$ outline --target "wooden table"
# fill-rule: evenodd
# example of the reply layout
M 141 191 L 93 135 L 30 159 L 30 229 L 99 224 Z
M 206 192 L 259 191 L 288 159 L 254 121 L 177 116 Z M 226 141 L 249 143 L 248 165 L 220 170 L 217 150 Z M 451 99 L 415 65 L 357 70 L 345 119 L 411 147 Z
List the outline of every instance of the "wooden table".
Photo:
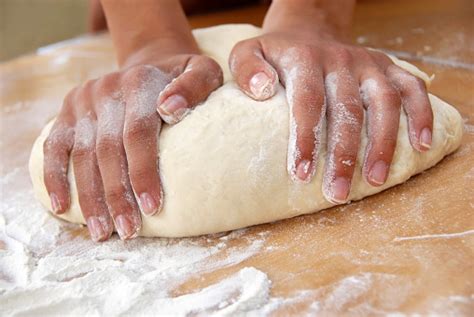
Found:
M 406 183 L 364 200 L 310 215 L 250 228 L 243 239 L 233 240 L 229 247 L 238 248 L 246 245 L 255 237 L 266 235 L 261 251 L 236 265 L 210 270 L 190 278 L 173 292 L 176 296 L 194 291 L 216 282 L 246 266 L 252 266 L 267 273 L 272 282 L 271 294 L 276 297 L 293 297 L 300 292 L 306 292 L 304 296 L 279 307 L 274 313 L 283 316 L 305 312 L 314 312 L 314 302 L 318 303 L 318 312 L 329 314 L 341 313 L 375 315 L 389 312 L 470 315 L 474 313 L 474 51 L 474 2 L 467 0 L 410 0 L 388 1 L 367 0 L 359 2 L 356 12 L 354 40 L 363 45 L 385 49 L 413 63 L 429 74 L 436 74 L 430 91 L 458 108 L 466 122 L 462 147 L 435 167 L 413 178 Z M 0 89 L 2 114 L 0 151 L 2 163 L 1 176 L 15 168 L 24 168 L 33 142 L 42 124 L 57 111 L 64 92 L 87 78 L 98 76 L 113 66 L 112 47 L 106 35 L 66 43 L 0 65 Z M 191 25 L 197 27 L 234 22 L 260 24 L 266 9 L 264 5 L 191 17 Z M 3 197 L 29 184 L 24 176 L 1 190 Z M 36 103 L 36 107 L 45 106 L 45 113 L 37 109 L 23 109 L 21 105 L 32 100 L 41 100 L 41 96 L 49 96 L 47 100 Z M 71 235 L 87 237 L 87 229 L 71 229 Z M 342 292 L 347 295 L 330 302 L 336 292 Z M 211 238 L 195 238 L 204 244 Z M 226 256 L 224 251 L 215 257 Z

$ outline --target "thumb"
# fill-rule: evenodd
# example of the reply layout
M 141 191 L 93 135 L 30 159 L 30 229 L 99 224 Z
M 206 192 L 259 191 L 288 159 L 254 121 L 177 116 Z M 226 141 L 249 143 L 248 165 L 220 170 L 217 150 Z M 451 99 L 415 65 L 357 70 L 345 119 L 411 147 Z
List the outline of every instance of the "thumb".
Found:
M 241 90 L 255 100 L 265 100 L 273 96 L 276 90 L 276 85 L 278 81 L 278 75 L 274 68 L 264 59 L 261 47 L 259 43 L 256 39 L 251 39 L 242 41 L 236 44 L 231 52 L 229 59 L 229 67 L 234 78 Z

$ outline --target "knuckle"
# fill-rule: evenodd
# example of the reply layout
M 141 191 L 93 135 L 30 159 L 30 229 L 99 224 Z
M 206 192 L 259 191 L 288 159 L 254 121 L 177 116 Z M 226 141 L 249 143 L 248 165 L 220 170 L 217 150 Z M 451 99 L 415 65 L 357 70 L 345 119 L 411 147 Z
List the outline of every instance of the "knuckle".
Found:
M 64 99 L 63 103 L 66 105 L 72 103 L 74 100 L 76 95 L 80 89 L 80 87 L 75 87 L 69 91 L 64 98 Z
M 110 73 L 103 76 L 99 79 L 95 81 L 93 86 L 91 86 L 91 91 L 93 88 L 94 92 L 96 92 L 100 95 L 111 95 L 116 91 L 119 79 L 119 74 L 117 72 L 111 73 Z
M 353 57 L 351 53 L 351 51 L 344 47 L 340 47 L 333 50 L 332 55 L 336 59 L 337 63 L 344 65 L 347 65 L 352 63 Z
M 127 124 L 124 130 L 124 141 L 131 142 L 142 139 L 150 133 L 154 131 L 153 128 L 155 127 L 154 120 L 151 118 L 144 117 L 139 119 L 134 120 Z
M 426 85 L 424 81 L 420 78 L 416 76 L 412 75 L 414 84 L 415 84 L 416 88 L 424 92 L 425 90 L 426 92 Z
M 125 75 L 128 80 L 140 80 L 138 81 L 148 80 L 154 77 L 159 75 L 161 73 L 158 68 L 152 65 L 146 64 L 141 65 L 133 66 L 126 71 Z
M 93 87 L 97 81 L 98 80 L 89 80 L 85 82 L 82 85 L 77 88 L 77 90 L 79 93 L 83 93 L 85 91 L 89 91 L 93 89 Z
M 89 189 L 88 186 L 83 186 L 79 188 L 78 189 L 79 203 L 81 207 L 82 210 L 86 210 L 89 212 L 94 211 L 95 207 L 94 203 L 97 199 L 96 194 L 93 190 Z
M 213 79 L 214 80 L 217 78 L 221 83 L 223 78 L 223 73 L 221 68 L 219 64 L 213 59 L 207 56 L 199 55 L 196 56 L 192 58 L 194 59 L 193 64 L 196 63 L 199 65 L 199 70 L 201 70 L 201 74 L 205 76 L 208 79 L 203 83 L 213 83 Z
M 336 158 L 336 161 L 340 163 L 344 161 L 351 161 L 354 163 L 357 156 L 358 147 L 354 146 L 346 146 L 346 144 L 339 143 L 338 146 L 335 147 L 334 154 Z
M 393 149 L 389 152 L 393 152 L 396 146 L 397 140 L 396 136 L 391 135 L 387 135 L 383 137 L 383 142 L 385 149 Z M 385 153 L 389 151 L 381 151 L 381 153 Z
M 297 139 L 297 143 L 299 151 L 302 156 L 306 156 L 312 152 L 315 147 L 315 140 L 314 136 L 306 135 L 299 135 Z
M 46 155 L 54 155 L 59 153 L 57 152 L 66 152 L 72 144 L 69 139 L 72 139 L 73 130 L 63 127 L 61 129 L 61 123 L 58 123 L 57 127 L 53 127 L 48 136 L 43 144 L 43 153 Z
M 123 200 L 125 196 L 126 198 L 127 196 L 127 191 L 122 184 L 115 184 L 109 188 L 105 189 L 105 194 L 107 202 L 112 203 Z
M 372 57 L 368 50 L 365 48 L 356 46 L 356 47 L 353 48 L 352 53 L 357 56 L 357 57 L 359 60 L 372 61 Z
M 88 100 L 93 92 L 93 88 L 95 84 L 96 80 L 89 80 L 79 86 L 77 86 L 71 94 L 66 97 L 67 99 L 67 104 L 71 104 L 69 105 L 76 108 L 83 106 L 85 100 Z
M 237 54 L 242 50 L 246 50 L 250 45 L 251 47 L 252 39 L 244 39 L 246 40 L 242 40 L 236 43 L 232 51 L 232 53 Z
M 388 65 L 385 67 L 390 67 L 393 63 L 391 59 L 385 54 L 380 52 L 374 51 L 368 51 L 369 54 L 374 62 L 381 64 Z
M 107 134 L 98 138 L 96 146 L 96 152 L 98 156 L 99 157 L 104 158 L 110 155 L 116 155 L 117 152 L 122 145 L 122 143 L 121 138 Z
M 254 56 L 261 56 L 261 52 L 255 39 L 248 39 L 238 42 L 233 48 L 229 56 L 229 67 L 232 73 L 235 73 L 239 68 L 247 66 L 247 62 L 249 57 Z
M 81 162 L 90 159 L 95 152 L 94 147 L 88 147 L 83 145 L 79 145 L 74 147 L 71 153 L 72 158 L 75 163 Z
M 392 107 L 392 106 L 396 106 L 396 107 L 400 106 L 401 100 L 400 94 L 399 94 L 398 90 L 389 85 L 384 85 L 380 92 L 380 93 L 387 102 L 386 104 Z
M 315 116 L 319 119 L 322 114 L 324 110 L 325 104 L 325 99 L 322 93 L 318 93 L 319 91 L 325 89 L 323 88 L 321 89 L 317 88 L 311 90 L 312 94 L 312 97 L 310 101 L 306 107 L 308 112 L 314 117 Z
M 392 72 L 396 73 L 395 77 L 398 82 L 400 87 L 402 91 L 405 90 L 409 93 L 418 92 L 420 91 L 426 94 L 426 85 L 423 79 L 420 78 L 405 70 L 401 69 L 397 66 L 394 66 Z
M 420 78 L 410 73 L 405 71 L 404 81 L 406 82 L 406 86 L 408 90 L 415 91 L 425 91 L 426 89 L 425 82 Z
M 301 60 L 310 61 L 316 58 L 317 52 L 317 50 L 311 45 L 307 44 L 303 44 L 296 47 L 290 56 L 293 55 L 294 57 L 293 53 L 296 53 L 299 58 L 301 58 Z
M 353 98 L 349 98 L 346 102 L 343 103 L 343 106 L 346 113 L 346 119 L 350 119 L 351 123 L 355 123 L 360 124 L 363 118 L 363 109 L 358 101 Z
M 58 145 L 54 138 L 50 133 L 48 137 L 46 139 L 43 145 L 43 153 L 46 155 L 44 156 L 49 155 L 56 151 L 56 150 L 58 147 Z
M 74 113 L 74 109 L 77 105 L 77 96 L 80 92 L 80 88 L 79 87 L 75 87 L 67 93 L 63 100 L 62 107 L 60 113 L 60 115 L 64 115 L 70 113 Z
M 220 66 L 215 60 L 211 58 L 205 57 L 205 59 L 203 61 L 205 65 L 208 70 L 213 76 L 214 77 L 221 77 L 224 75 Z
M 297 139 L 298 145 L 299 150 L 302 152 L 303 156 L 306 154 L 311 153 L 315 146 L 315 139 L 313 135 L 305 134 L 300 134 Z
M 145 188 L 146 188 L 146 186 L 152 178 L 153 177 L 153 173 L 156 173 L 156 167 L 141 164 L 137 166 L 135 165 L 130 166 L 130 180 L 135 190 L 136 191 L 140 191 L 140 187 Z
M 396 127 L 393 127 L 389 128 L 382 128 L 376 131 L 370 135 L 371 142 L 377 145 L 376 147 L 390 148 L 391 146 L 396 144 L 397 138 L 397 134 L 398 128 Z M 375 148 L 374 150 L 377 152 L 381 152 Z
M 334 152 L 336 164 L 336 168 L 354 168 L 356 161 L 357 155 L 357 151 L 350 148 L 336 147 L 335 151 Z
M 413 114 L 413 113 L 409 115 L 410 118 L 413 123 L 414 127 L 418 129 L 422 129 L 426 124 L 430 124 L 432 121 L 432 117 L 430 112 L 428 111 L 423 111 L 426 109 L 421 108 L 419 112 L 420 113 Z
M 314 129 L 313 125 L 307 123 L 299 126 L 297 131 L 298 139 L 305 140 L 311 140 L 313 143 L 315 136 Z

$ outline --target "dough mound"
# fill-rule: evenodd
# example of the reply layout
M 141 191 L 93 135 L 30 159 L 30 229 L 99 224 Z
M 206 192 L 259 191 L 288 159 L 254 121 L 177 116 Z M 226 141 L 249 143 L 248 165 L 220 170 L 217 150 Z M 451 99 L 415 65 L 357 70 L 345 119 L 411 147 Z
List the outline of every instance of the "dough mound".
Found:
M 315 177 L 310 184 L 294 183 L 287 174 L 287 149 L 289 130 L 288 107 L 283 87 L 279 87 L 277 95 L 265 102 L 254 101 L 241 92 L 231 78 L 227 64 L 228 55 L 235 42 L 259 35 L 261 29 L 248 25 L 224 25 L 193 31 L 203 52 L 217 60 L 224 71 L 225 84 L 211 95 L 206 102 L 195 109 L 180 123 L 171 127 L 165 127 L 160 137 L 160 168 L 165 194 L 164 207 L 161 213 L 151 217 L 143 217 L 142 236 L 155 237 L 181 237 L 220 232 L 274 221 L 314 212 L 333 206 L 322 195 L 322 174 L 326 153 L 326 137 L 324 133 Z M 457 110 L 437 97 L 429 95 L 434 113 L 433 145 L 430 151 L 420 154 L 411 147 L 408 137 L 406 116 L 402 112 L 397 146 L 388 181 L 383 186 L 373 187 L 366 183 L 361 174 L 361 166 L 367 142 L 366 130 L 362 131 L 361 145 L 349 200 L 358 200 L 404 182 L 412 176 L 431 167 L 460 146 L 462 134 L 462 119 Z M 30 172 L 36 196 L 46 208 L 51 209 L 50 203 L 43 179 L 43 143 L 51 127 L 51 122 L 44 129 L 34 144 L 30 160 Z M 70 210 L 59 217 L 71 222 L 85 224 L 79 205 L 72 166 L 69 170 L 72 204 Z M 428 82 L 428 76 L 412 65 L 393 58 L 395 63 Z

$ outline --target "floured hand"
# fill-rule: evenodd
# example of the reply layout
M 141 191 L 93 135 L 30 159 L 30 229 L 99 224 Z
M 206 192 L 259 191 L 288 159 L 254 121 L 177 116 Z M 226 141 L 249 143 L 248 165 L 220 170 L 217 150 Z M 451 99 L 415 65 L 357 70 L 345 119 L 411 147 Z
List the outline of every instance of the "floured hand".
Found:
M 158 170 L 157 131 L 161 129 L 162 121 L 173 124 L 181 120 L 192 107 L 205 100 L 210 93 L 222 84 L 222 72 L 218 64 L 211 59 L 197 54 L 179 54 L 161 57 L 157 48 L 147 48 L 148 52 L 140 51 L 130 59 L 133 65 L 127 65 L 121 70 L 87 82 L 71 91 L 66 97 L 59 115 L 44 146 L 44 178 L 54 212 L 61 215 L 69 208 L 70 198 L 67 174 L 70 155 L 72 159 L 81 209 L 93 239 L 99 241 L 107 239 L 113 231 L 114 225 L 122 240 L 136 236 L 141 226 L 140 210 L 146 215 L 152 215 L 161 209 L 163 197 Z
M 321 8 L 300 0 L 293 2 L 279 0 L 273 3 L 264 22 L 263 35 L 237 43 L 231 53 L 229 61 L 231 71 L 241 90 L 256 100 L 264 100 L 274 96 L 279 80 L 285 86 L 290 107 L 290 137 L 288 151 L 288 172 L 295 181 L 310 182 L 315 173 L 318 151 L 322 146 L 319 142 L 321 129 L 326 128 L 328 133 L 327 158 L 324 175 L 323 192 L 327 200 L 336 203 L 345 202 L 349 195 L 360 140 L 365 108 L 367 112 L 369 141 L 366 151 L 363 171 L 367 182 L 373 186 L 383 185 L 387 179 L 396 144 L 401 107 L 407 113 L 410 143 L 419 152 L 427 151 L 431 145 L 433 120 L 432 111 L 424 81 L 397 66 L 384 54 L 344 43 L 340 28 L 325 22 L 332 10 L 339 14 L 337 8 L 329 7 L 322 14 Z M 322 121 L 327 116 L 327 127 L 322 127 Z M 327 6 L 335 5 L 328 2 Z

